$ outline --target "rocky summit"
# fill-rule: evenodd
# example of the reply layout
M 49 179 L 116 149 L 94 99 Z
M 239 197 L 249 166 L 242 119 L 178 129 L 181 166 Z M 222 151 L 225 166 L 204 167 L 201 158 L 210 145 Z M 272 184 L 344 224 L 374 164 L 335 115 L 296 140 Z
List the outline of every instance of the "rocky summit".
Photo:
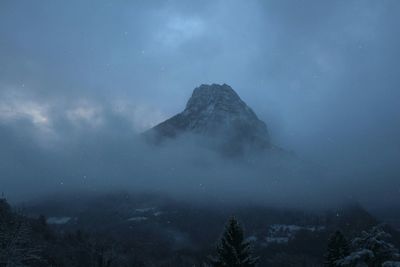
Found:
M 225 154 L 236 155 L 251 150 L 256 150 L 261 151 L 271 147 L 270 140 L 266 124 L 258 118 L 254 112 L 238 95 L 229 85 L 225 84 L 221 85 L 217 84 L 208 85 L 204 84 L 194 89 L 184 111 L 157 125 L 146 132 L 145 135 L 147 139 L 154 143 L 159 143 L 172 138 L 177 138 L 185 134 L 194 134 L 212 140 L 216 147 Z

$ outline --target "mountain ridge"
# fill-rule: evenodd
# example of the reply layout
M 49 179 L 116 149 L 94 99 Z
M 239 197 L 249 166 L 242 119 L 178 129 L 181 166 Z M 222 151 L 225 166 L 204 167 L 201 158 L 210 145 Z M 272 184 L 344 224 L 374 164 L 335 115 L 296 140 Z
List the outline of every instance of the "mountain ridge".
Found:
M 160 143 L 168 139 L 175 139 L 184 134 L 193 134 L 210 139 L 217 140 L 216 148 L 225 154 L 230 155 L 237 155 L 242 154 L 246 151 L 262 151 L 272 148 L 267 126 L 263 121 L 258 118 L 256 114 L 239 96 L 229 85 L 225 84 L 221 85 L 217 84 L 203 84 L 194 89 L 192 94 L 187 103 L 185 109 L 181 112 L 162 122 L 145 132 L 146 139 L 152 143 Z

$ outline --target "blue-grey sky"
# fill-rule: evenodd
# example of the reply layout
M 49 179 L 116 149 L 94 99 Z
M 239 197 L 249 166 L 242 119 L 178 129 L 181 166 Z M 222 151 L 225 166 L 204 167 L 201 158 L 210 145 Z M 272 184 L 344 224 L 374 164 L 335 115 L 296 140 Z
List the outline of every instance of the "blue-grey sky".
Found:
M 337 168 L 366 167 L 380 170 L 397 164 L 400 157 L 400 15 L 400 2 L 396 0 L 346 0 L 324 1 L 315 0 L 235 1 L 142 1 L 112 0 L 83 1 L 79 0 L 63 1 L 56 0 L 26 1 L 1 0 L 0 5 L 0 125 L 3 146 L 15 152 L 9 158 L 10 162 L 21 162 L 21 157 L 34 156 L 38 151 L 33 147 L 57 148 L 68 142 L 97 132 L 135 134 L 182 110 L 193 89 L 203 83 L 226 83 L 232 86 L 247 103 L 269 127 L 273 142 L 306 158 L 325 163 L 334 162 Z M 31 156 L 17 149 L 29 142 Z

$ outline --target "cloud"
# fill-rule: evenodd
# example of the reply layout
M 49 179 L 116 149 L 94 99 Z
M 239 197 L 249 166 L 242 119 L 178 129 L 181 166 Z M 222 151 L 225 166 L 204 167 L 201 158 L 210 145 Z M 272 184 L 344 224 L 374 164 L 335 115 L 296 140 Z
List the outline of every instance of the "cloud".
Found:
M 72 123 L 77 124 L 81 124 L 83 123 L 90 126 L 95 127 L 102 125 L 104 119 L 102 113 L 103 111 L 101 107 L 92 104 L 86 101 L 79 101 L 79 103 L 77 104 L 72 108 L 66 111 L 66 116 Z
M 34 125 L 39 128 L 44 129 L 49 127 L 50 123 L 49 109 L 48 105 L 36 102 L 36 101 L 17 92 L 13 93 L 16 90 L 13 88 L 6 88 L 6 90 L 1 93 L 0 108 L 0 120 L 6 121 L 19 120 L 27 120 Z M 24 87 L 24 85 L 21 86 Z
M 274 143 L 296 152 L 299 156 L 344 172 L 361 184 L 365 176 L 374 181 L 382 194 L 400 186 L 390 178 L 400 173 L 396 163 L 400 155 L 399 141 L 400 125 L 398 118 L 400 91 L 399 56 L 400 38 L 399 17 L 400 3 L 396 1 L 333 1 L 328 3 L 315 0 L 297 1 L 203 1 L 198 3 L 185 1 L 134 1 L 113 3 L 101 0 L 94 4 L 81 1 L 56 2 L 44 0 L 39 2 L 25 1 L 2 1 L 0 9 L 0 56 L 2 63 L 0 74 L 0 107 L 1 145 L 9 148 L 8 163 L 24 169 L 32 168 L 34 176 L 40 176 L 40 168 L 21 160 L 25 155 L 32 162 L 39 150 L 34 149 L 37 143 L 45 144 L 57 151 L 76 145 L 94 142 L 103 143 L 106 135 L 111 140 L 118 139 L 114 146 L 128 146 L 131 140 L 126 137 L 142 131 L 182 110 L 193 88 L 203 83 L 226 83 L 232 86 L 267 124 Z M 94 144 L 89 152 L 81 153 L 99 154 Z M 56 169 L 46 177 L 60 176 Z M 0 168 L 0 176 L 4 177 L 6 170 Z M 118 153 L 111 149 L 107 154 Z M 27 173 L 15 172 L 27 177 Z
M 42 106 L 38 105 L 37 103 L 27 102 L 15 102 L 10 105 L 10 104 L 0 106 L 0 117 L 5 120 L 8 120 L 25 118 L 29 119 L 31 122 L 39 127 L 42 127 L 48 125 L 49 119 L 46 113 L 46 109 Z
M 166 119 L 167 119 L 167 115 L 162 113 L 161 111 L 154 107 L 149 106 L 145 104 L 133 104 L 128 102 L 125 100 L 118 99 L 120 100 L 115 100 L 112 104 L 112 111 L 118 115 L 124 118 L 128 121 L 132 123 L 134 129 L 138 132 L 142 132 L 149 129 L 154 126 L 158 123 Z
M 168 18 L 163 29 L 156 35 L 156 40 L 160 42 L 164 45 L 174 48 L 179 48 L 180 45 L 195 38 L 200 37 L 204 33 L 205 29 L 204 21 L 197 17 L 184 17 L 176 15 Z

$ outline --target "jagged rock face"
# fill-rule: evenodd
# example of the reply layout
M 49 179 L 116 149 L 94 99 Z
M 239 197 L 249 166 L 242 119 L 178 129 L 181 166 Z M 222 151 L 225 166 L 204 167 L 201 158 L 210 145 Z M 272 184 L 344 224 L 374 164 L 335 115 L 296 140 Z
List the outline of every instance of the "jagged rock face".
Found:
M 241 153 L 248 149 L 253 149 L 262 150 L 270 147 L 269 135 L 265 123 L 258 118 L 251 108 L 246 105 L 232 88 L 225 84 L 221 85 L 215 84 L 210 85 L 202 85 L 194 90 L 192 95 L 188 102 L 184 111 L 161 123 L 146 132 L 147 137 L 151 140 L 157 142 L 163 141 L 167 138 L 175 138 L 186 133 L 195 134 L 215 140 L 217 145 L 224 153 L 233 154 Z

